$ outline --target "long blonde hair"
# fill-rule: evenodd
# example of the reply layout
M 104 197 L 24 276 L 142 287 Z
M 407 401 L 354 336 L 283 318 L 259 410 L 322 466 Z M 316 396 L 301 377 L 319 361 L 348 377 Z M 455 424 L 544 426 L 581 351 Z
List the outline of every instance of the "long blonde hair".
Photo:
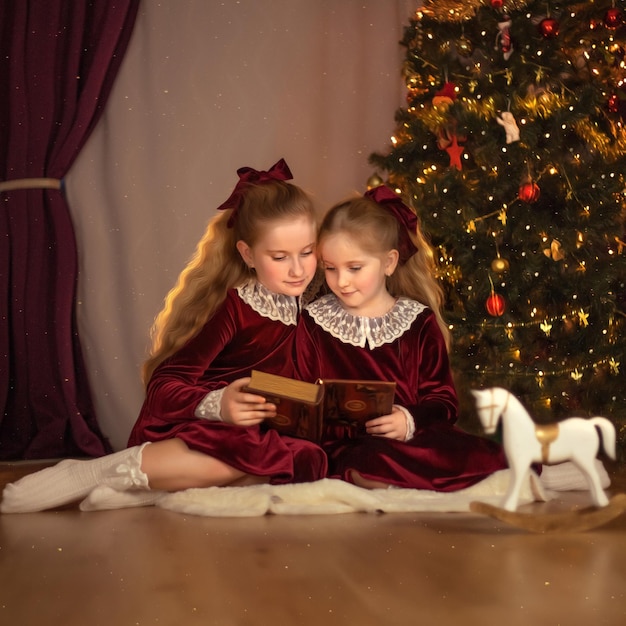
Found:
M 296 185 L 277 180 L 256 184 L 247 184 L 232 227 L 227 224 L 233 213 L 232 209 L 223 210 L 209 222 L 205 232 L 188 264 L 181 272 L 175 285 L 165 298 L 164 307 L 157 316 L 150 332 L 151 340 L 150 356 L 142 366 L 142 380 L 146 386 L 156 367 L 177 351 L 189 340 L 196 335 L 225 299 L 228 291 L 243 284 L 252 277 L 253 273 L 243 260 L 236 246 L 237 241 L 242 240 L 252 247 L 268 227 L 277 221 L 307 216 L 313 224 L 317 224 L 317 216 L 310 196 Z
M 318 246 L 321 250 L 325 238 L 339 232 L 345 233 L 355 240 L 363 250 L 370 254 L 379 255 L 394 249 L 399 250 L 399 228 L 404 228 L 393 215 L 371 199 L 359 196 L 341 202 L 332 207 L 324 217 L 318 235 Z M 418 301 L 429 306 L 435 314 L 437 321 L 448 347 L 450 342 L 450 334 L 449 329 L 442 316 L 444 293 L 435 276 L 436 265 L 433 251 L 418 222 L 416 230 L 408 233 L 417 250 L 406 262 L 399 264 L 392 276 L 387 277 L 386 288 L 393 297 L 404 296 Z

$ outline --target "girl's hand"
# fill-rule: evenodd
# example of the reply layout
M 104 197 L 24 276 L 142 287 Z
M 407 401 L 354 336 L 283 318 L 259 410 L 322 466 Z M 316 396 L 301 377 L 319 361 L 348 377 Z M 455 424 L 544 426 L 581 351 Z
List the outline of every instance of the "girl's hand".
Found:
M 394 408 L 391 414 L 379 417 L 366 422 L 366 432 L 371 435 L 390 438 L 395 440 L 404 441 L 407 434 L 407 427 L 405 414 L 399 409 Z
M 276 415 L 276 405 L 266 402 L 264 397 L 259 395 L 242 391 L 242 388 L 250 382 L 251 378 L 247 377 L 236 380 L 227 386 L 222 396 L 221 403 L 221 417 L 224 422 L 242 426 L 250 426 L 257 425 L 265 419 Z

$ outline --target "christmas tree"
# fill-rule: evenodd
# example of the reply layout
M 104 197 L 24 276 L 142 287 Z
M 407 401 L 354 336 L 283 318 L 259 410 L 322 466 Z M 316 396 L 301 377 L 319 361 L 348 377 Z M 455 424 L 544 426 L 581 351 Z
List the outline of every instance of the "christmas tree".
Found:
M 369 157 L 378 171 L 368 183 L 388 182 L 414 207 L 432 243 L 446 297 L 446 316 L 452 330 L 451 358 L 464 410 L 471 411 L 468 389 L 501 385 L 517 395 L 538 423 L 576 415 L 604 415 L 615 423 L 622 456 L 626 427 L 626 0 L 564 1 L 529 0 L 426 0 L 410 21 L 401 44 L 407 49 L 403 71 L 407 85 L 407 106 L 396 113 L 397 126 L 388 152 Z

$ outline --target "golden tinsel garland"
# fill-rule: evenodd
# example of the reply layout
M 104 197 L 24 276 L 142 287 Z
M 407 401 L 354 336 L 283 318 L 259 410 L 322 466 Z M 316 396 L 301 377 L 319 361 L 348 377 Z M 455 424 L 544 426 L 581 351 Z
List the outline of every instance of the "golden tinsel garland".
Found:
M 546 90 L 538 95 L 530 94 L 524 98 L 517 96 L 515 99 L 515 106 L 519 112 L 523 112 L 533 118 L 540 117 L 547 118 L 558 110 L 565 108 L 571 104 L 571 99 L 562 94 L 558 94 Z
M 423 6 L 417 12 L 437 19 L 441 21 L 458 22 L 473 18 L 478 10 L 482 6 L 490 6 L 490 0 L 424 0 Z M 509 12 L 522 9 L 530 3 L 526 0 L 504 0 L 502 9 Z
M 480 100 L 468 99 L 463 99 L 463 102 L 467 111 L 478 116 L 484 120 L 491 120 L 495 119 L 498 110 L 498 106 L 493 96 L 489 96 Z
M 626 150 L 626 128 L 616 124 L 612 125 L 613 136 L 608 136 L 604 133 L 599 131 L 598 127 L 589 120 L 581 120 L 575 123 L 575 128 L 578 135 L 583 138 L 596 150 L 601 154 L 610 162 L 617 160 Z

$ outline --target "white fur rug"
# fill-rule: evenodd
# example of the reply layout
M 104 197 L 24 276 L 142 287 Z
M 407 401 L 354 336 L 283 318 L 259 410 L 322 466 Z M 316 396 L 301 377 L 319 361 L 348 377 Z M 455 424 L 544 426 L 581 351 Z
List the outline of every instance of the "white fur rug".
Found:
M 480 501 L 499 506 L 509 484 L 511 470 L 502 470 L 473 486 L 456 492 L 448 493 L 409 489 L 385 489 L 367 490 L 337 479 L 324 479 L 311 483 L 279 485 L 260 485 L 244 487 L 216 487 L 200 489 L 190 489 L 165 495 L 155 503 L 159 507 L 178 512 L 202 516 L 221 517 L 250 517 L 268 514 L 300 515 L 307 514 L 333 514 L 357 512 L 469 512 L 469 502 Z M 547 497 L 536 475 L 532 473 L 520 492 L 519 505 L 537 500 L 546 501 Z

